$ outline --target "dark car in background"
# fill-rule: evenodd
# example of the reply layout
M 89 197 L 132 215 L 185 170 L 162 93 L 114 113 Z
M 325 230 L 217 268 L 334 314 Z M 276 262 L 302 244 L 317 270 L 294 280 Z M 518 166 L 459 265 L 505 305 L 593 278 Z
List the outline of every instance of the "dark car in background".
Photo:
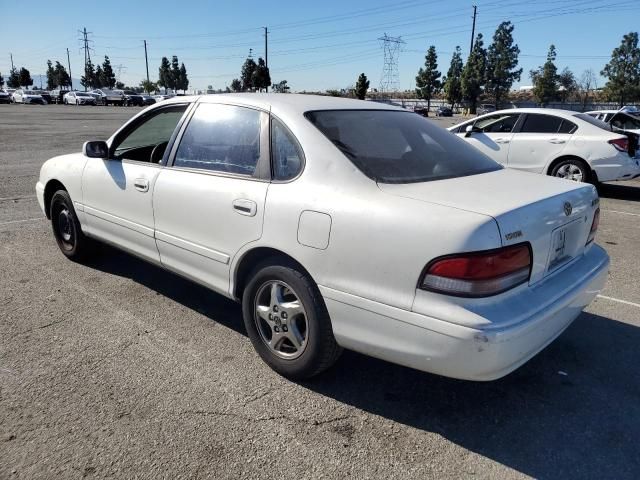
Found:
M 436 112 L 436 116 L 443 117 L 451 117 L 453 116 L 453 112 L 451 108 L 444 106 L 439 106 Z
M 124 106 L 145 106 L 144 100 L 141 94 L 135 92 L 130 90 L 125 90 L 121 91 L 117 90 L 114 92 L 122 92 L 124 99 Z
M 64 100 L 64 96 L 68 93 L 70 92 L 70 90 L 64 89 L 54 89 L 56 90 L 51 90 L 49 93 L 51 100 L 49 103 L 62 104 Z
M 34 92 L 35 92 L 41 96 L 46 103 L 47 104 L 53 103 L 53 99 L 50 93 L 50 92 L 43 90 L 34 90 Z
M 413 109 L 414 112 L 424 117 L 428 117 L 428 114 L 429 110 L 427 107 L 417 106 Z
M 7 103 L 7 104 L 11 103 L 12 97 L 11 99 L 11 95 L 7 92 L 3 90 L 0 90 L 0 103 Z

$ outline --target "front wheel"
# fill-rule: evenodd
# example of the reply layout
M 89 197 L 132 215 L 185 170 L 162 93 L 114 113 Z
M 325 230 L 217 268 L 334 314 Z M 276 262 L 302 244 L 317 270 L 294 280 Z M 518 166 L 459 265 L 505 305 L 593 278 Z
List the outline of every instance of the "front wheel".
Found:
M 50 208 L 50 215 L 53 232 L 57 243 L 62 253 L 67 257 L 75 261 L 85 260 L 92 251 L 91 241 L 83 233 L 75 211 L 73 207 L 73 203 L 68 193 L 64 190 L 60 190 L 55 192 L 52 198 Z
M 589 182 L 590 178 L 588 166 L 581 160 L 577 159 L 566 159 L 558 163 L 552 168 L 551 175 L 557 177 L 578 182 Z
M 249 283 L 243 292 L 243 316 L 246 329 L 254 347 L 263 360 L 274 370 L 284 376 L 293 379 L 302 379 L 314 376 L 329 368 L 339 357 L 341 350 L 334 337 L 329 316 L 325 304 L 315 283 L 295 265 L 271 265 L 265 264 L 255 270 Z

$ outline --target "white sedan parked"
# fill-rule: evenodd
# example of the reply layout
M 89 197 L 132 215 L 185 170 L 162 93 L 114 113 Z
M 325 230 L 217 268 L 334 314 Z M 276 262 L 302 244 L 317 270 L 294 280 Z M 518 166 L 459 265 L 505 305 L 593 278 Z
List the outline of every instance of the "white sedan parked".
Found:
M 617 180 L 627 180 L 640 176 L 640 157 L 630 156 L 628 152 L 628 137 L 612 132 L 609 126 L 586 114 L 563 110 L 533 108 L 504 110 L 481 116 L 450 128 L 450 130 L 496 161 L 510 168 L 551 175 L 572 180 L 596 183 Z
M 96 105 L 96 98 L 92 95 L 85 92 L 81 92 L 73 91 L 66 93 L 63 97 L 63 103 L 66 105 Z
M 38 104 L 45 105 L 46 102 L 41 95 L 33 91 L 20 88 L 16 90 L 12 93 L 12 100 L 14 103 L 33 104 Z
M 605 285 L 609 262 L 606 252 L 593 242 L 600 215 L 595 187 L 506 169 L 415 113 L 377 103 L 303 95 L 241 94 L 175 98 L 153 105 L 134 117 L 107 141 L 86 142 L 82 152 L 52 158 L 43 164 L 36 190 L 39 204 L 51 222 L 54 236 L 63 254 L 74 260 L 87 257 L 94 239 L 104 241 L 202 284 L 219 293 L 242 302 L 245 327 L 258 353 L 273 369 L 290 378 L 311 377 L 332 365 L 343 347 L 425 371 L 463 379 L 488 380 L 506 375 L 540 351 L 566 328 Z

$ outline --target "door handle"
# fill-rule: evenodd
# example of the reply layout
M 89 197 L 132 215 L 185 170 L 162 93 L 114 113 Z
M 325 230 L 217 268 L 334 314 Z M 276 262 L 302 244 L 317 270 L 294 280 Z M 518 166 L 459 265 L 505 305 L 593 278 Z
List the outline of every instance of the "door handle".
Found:
M 549 143 L 556 144 L 563 144 L 567 142 L 564 139 L 554 138 L 553 138 L 549 140 Z
M 134 181 L 134 186 L 138 191 L 143 192 L 147 192 L 149 189 L 149 182 L 147 179 L 143 178 L 136 178 Z
M 511 141 L 509 139 L 503 138 L 497 138 L 495 141 L 495 143 L 500 144 L 507 144 Z
M 246 199 L 237 199 L 232 202 L 234 211 L 242 215 L 251 216 L 255 216 L 257 211 L 257 205 L 254 201 Z

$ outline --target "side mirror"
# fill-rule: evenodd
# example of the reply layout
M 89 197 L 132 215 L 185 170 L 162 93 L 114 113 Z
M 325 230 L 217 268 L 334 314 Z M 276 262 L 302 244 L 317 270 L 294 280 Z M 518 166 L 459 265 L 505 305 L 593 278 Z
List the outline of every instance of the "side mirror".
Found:
M 468 125 L 465 129 L 465 137 L 469 137 L 475 131 L 473 125 Z
M 104 141 L 89 141 L 84 143 L 83 148 L 83 153 L 86 157 L 93 158 L 107 159 L 109 155 L 109 149 L 107 143 Z

